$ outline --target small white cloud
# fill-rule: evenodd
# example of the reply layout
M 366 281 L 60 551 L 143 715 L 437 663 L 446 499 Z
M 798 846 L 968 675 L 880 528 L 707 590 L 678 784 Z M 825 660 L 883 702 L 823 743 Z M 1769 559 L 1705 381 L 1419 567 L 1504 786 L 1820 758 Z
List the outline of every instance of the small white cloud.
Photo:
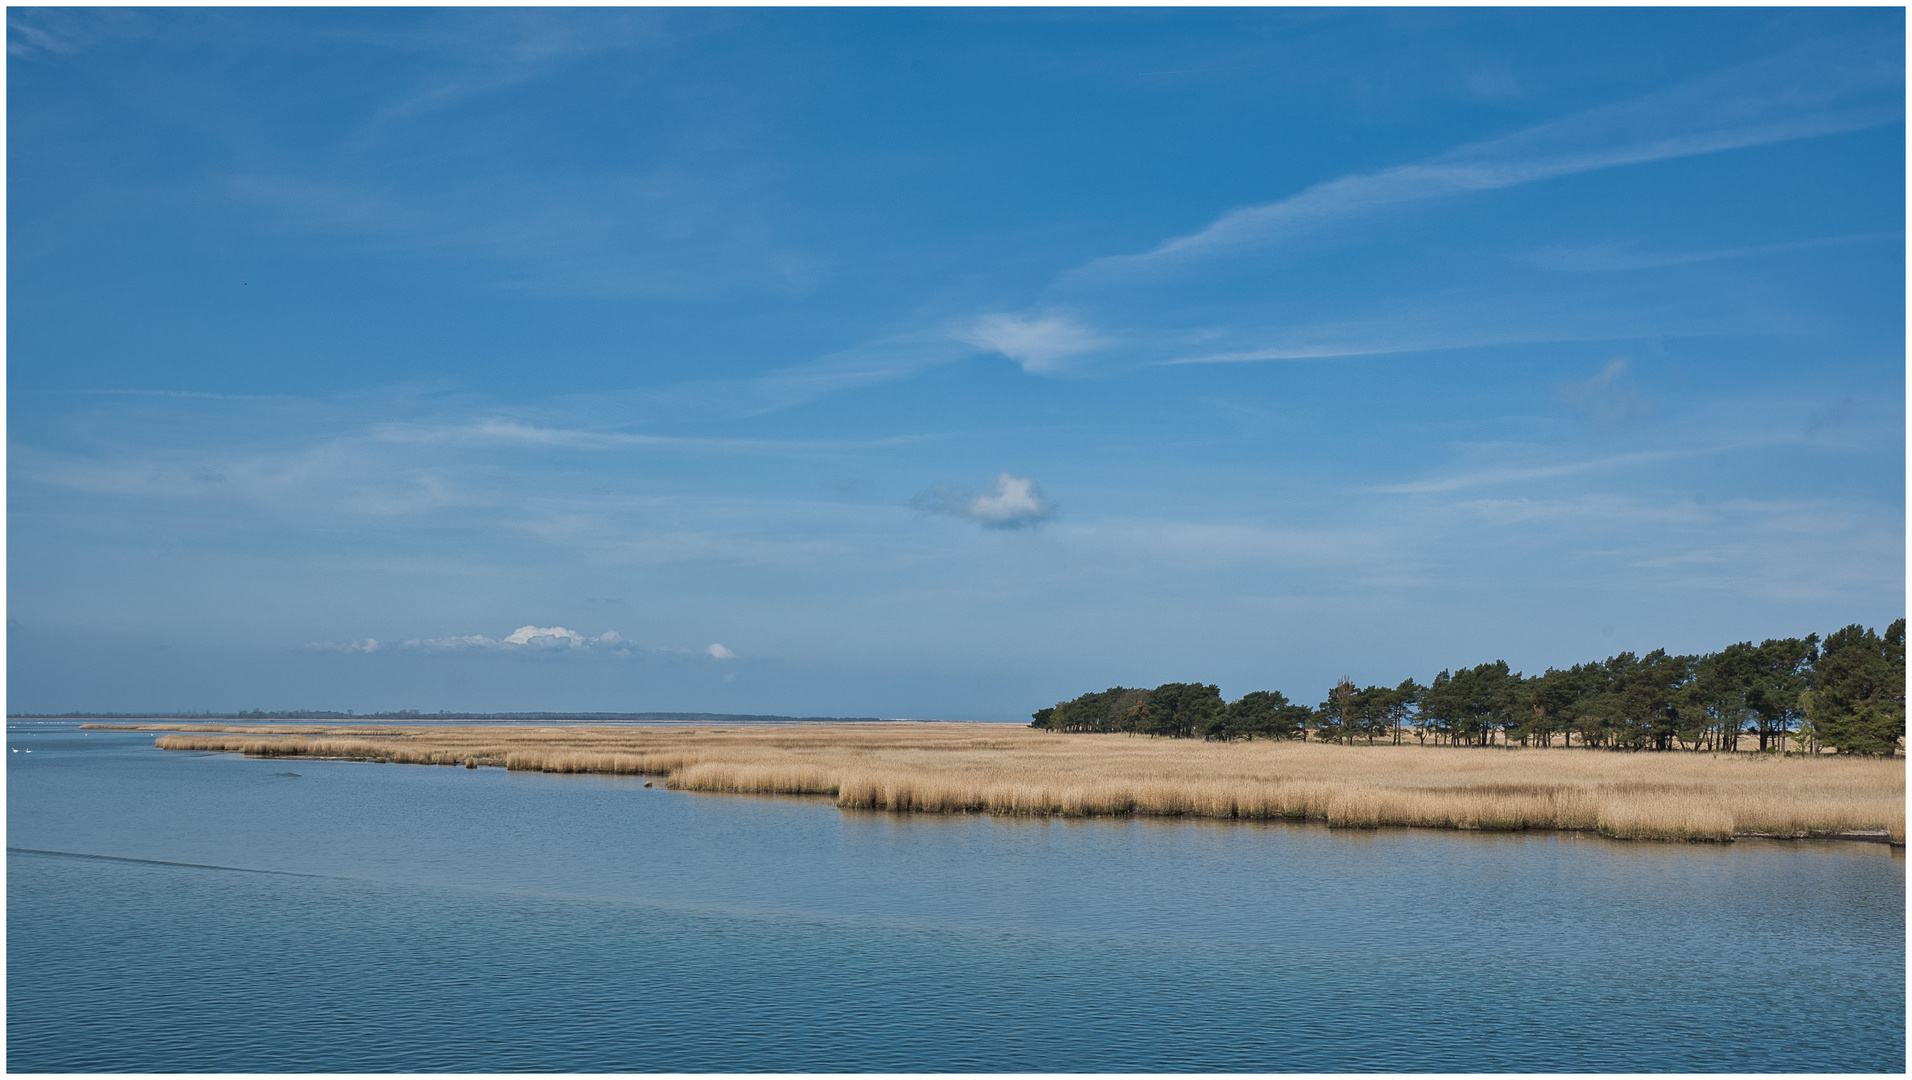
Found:
M 721 644 L 713 643 L 705 650 L 710 657 L 719 660 L 725 660 L 738 659 L 738 654 Z
M 987 524 L 999 526 L 1010 526 L 1041 519 L 1049 514 L 1049 508 L 1042 499 L 1032 479 L 1018 478 L 1004 472 L 997 477 L 997 490 L 995 494 L 978 497 L 968 507 L 968 515 Z
M 426 639 L 413 639 L 402 642 L 400 648 L 435 652 L 477 650 L 502 651 L 603 648 L 617 651 L 619 655 L 629 655 L 626 639 L 615 631 L 608 631 L 596 637 L 590 637 L 561 626 L 545 627 L 525 624 L 502 639 L 494 639 L 482 634 Z
M 1016 477 L 1006 472 L 997 476 L 994 494 L 983 493 L 961 485 L 937 485 L 916 496 L 911 505 L 928 512 L 968 518 L 990 528 L 1011 529 L 1035 524 L 1051 516 L 1054 508 L 1043 497 L 1034 479 Z
M 999 352 L 1020 364 L 1025 371 L 1032 374 L 1051 373 L 1062 369 L 1067 358 L 1092 350 L 1104 344 L 1104 339 L 1089 328 L 1065 316 L 1032 318 L 1003 314 L 982 316 L 956 336 L 961 340 Z
M 517 629 L 504 639 L 503 644 L 544 648 L 562 648 L 583 646 L 586 640 L 583 635 L 562 627 L 541 627 L 526 625 Z
M 324 651 L 348 653 L 370 653 L 378 651 L 382 647 L 376 638 L 367 638 L 342 643 L 329 641 L 309 643 L 306 648 L 317 651 Z

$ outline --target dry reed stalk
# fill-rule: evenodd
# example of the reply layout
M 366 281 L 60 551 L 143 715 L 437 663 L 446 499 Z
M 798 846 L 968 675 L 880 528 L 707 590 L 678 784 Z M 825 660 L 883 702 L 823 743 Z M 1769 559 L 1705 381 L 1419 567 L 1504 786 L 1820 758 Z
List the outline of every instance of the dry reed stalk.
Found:
M 1553 749 L 1356 746 L 1267 742 L 1216 744 L 1119 736 L 1062 735 L 1003 725 L 890 722 L 885 724 L 718 728 L 575 727 L 91 725 L 139 730 L 195 730 L 158 739 L 161 748 L 444 765 L 481 764 L 518 770 L 658 776 L 680 791 L 832 795 L 840 807 L 909 812 L 1084 816 L 1140 815 L 1321 821 L 1336 827 L 1420 826 L 1456 829 L 1571 829 L 1633 839 L 1719 840 L 1742 834 L 1795 837 L 1881 832 L 1897 844 L 1905 841 L 1905 760 L 1669 752 L 1655 754 Z
M 1617 797 L 1601 802 L 1597 821 L 1598 831 L 1605 835 L 1626 839 L 1709 841 L 1730 841 L 1735 833 L 1734 815 L 1716 798 L 1703 795 L 1663 794 L 1651 801 L 1633 800 Z
M 729 793 L 778 794 L 837 794 L 837 781 L 821 768 L 775 764 L 732 764 L 717 762 L 702 762 L 671 772 L 666 786 L 684 790 Z

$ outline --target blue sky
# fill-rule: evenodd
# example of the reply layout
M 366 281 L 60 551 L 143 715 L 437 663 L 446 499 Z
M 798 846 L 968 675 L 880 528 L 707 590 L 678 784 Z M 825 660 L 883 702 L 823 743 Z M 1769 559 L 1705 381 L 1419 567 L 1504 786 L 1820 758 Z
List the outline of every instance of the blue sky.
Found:
M 9 9 L 9 707 L 16 711 L 281 708 L 679 710 L 1009 719 L 1092 688 L 1193 680 L 1317 701 L 1337 676 L 1384 683 L 1497 658 L 1532 673 L 1629 649 L 1697 651 L 1904 614 L 1904 30 L 1901 10 L 105 10 Z

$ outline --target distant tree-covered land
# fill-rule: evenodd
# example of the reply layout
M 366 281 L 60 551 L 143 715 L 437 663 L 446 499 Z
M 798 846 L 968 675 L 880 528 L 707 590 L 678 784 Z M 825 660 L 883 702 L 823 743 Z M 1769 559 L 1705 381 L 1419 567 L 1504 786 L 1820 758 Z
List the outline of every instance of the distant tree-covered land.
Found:
M 1341 678 L 1315 706 L 1292 702 L 1278 691 L 1256 691 L 1226 703 L 1215 684 L 1171 683 L 1148 689 L 1113 687 L 1038 710 L 1030 726 L 1062 732 L 1124 733 L 1216 740 L 1265 738 L 1401 744 L 1406 739 L 1452 745 L 1576 746 L 1625 750 L 1736 750 L 1755 737 L 1760 751 L 1784 748 L 1788 740 L 1807 749 L 1866 755 L 1898 753 L 1906 732 L 1905 618 L 1879 632 L 1854 624 L 1829 635 L 1738 643 L 1706 655 L 1622 654 L 1528 677 L 1499 661 L 1439 672 L 1427 685 L 1408 678 L 1395 686 L 1365 686 Z

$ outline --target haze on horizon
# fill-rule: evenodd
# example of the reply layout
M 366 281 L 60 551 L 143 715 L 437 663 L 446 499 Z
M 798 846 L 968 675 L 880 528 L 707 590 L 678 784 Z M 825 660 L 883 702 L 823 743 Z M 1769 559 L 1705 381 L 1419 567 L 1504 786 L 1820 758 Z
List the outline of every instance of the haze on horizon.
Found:
M 1709 651 L 1734 641 L 1887 623 L 1905 613 L 1904 12 L 1895 9 L 1187 10 L 11 9 L 9 22 L 9 708 L 16 712 L 276 709 L 677 711 L 1007 719 L 1092 688 L 1192 680 L 1316 701 L 1339 675 L 1382 685 L 1499 658 L 1530 673 L 1631 650 Z

